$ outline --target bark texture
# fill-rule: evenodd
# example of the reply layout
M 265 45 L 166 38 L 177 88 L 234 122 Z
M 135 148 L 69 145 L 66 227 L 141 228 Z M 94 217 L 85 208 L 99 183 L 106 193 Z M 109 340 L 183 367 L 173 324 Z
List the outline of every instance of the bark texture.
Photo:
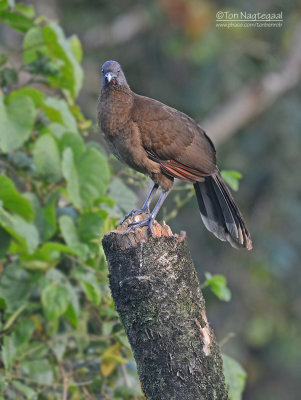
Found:
M 174 236 L 167 225 L 160 226 L 156 221 L 154 225 L 154 237 L 150 237 L 146 228 L 136 229 L 124 235 L 128 220 L 122 227 L 107 234 L 103 240 L 103 246 L 108 261 L 110 285 L 117 310 L 129 339 L 137 365 L 138 372 L 145 395 L 148 400 L 227 400 L 228 395 L 223 373 L 220 350 L 207 320 L 204 301 L 185 239 L 185 234 Z M 143 217 L 137 215 L 136 220 Z

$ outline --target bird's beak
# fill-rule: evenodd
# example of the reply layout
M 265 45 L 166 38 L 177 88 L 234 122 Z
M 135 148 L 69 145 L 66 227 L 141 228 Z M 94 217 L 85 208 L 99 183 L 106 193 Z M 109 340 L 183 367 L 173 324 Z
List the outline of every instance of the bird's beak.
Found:
M 106 82 L 110 82 L 112 79 L 117 77 L 117 75 L 111 72 L 109 72 L 105 74 L 105 79 L 108 81 Z

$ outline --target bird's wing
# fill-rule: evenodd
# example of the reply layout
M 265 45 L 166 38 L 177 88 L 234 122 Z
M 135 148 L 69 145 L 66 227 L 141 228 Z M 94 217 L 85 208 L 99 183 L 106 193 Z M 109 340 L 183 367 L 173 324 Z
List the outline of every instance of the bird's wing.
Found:
M 202 129 L 187 115 L 177 110 L 155 100 L 142 96 L 134 95 L 134 102 L 132 112 L 132 119 L 137 125 L 141 135 L 142 143 L 150 158 L 160 163 L 163 171 L 169 175 L 189 182 L 200 180 L 216 171 L 216 163 L 215 148 L 211 141 Z

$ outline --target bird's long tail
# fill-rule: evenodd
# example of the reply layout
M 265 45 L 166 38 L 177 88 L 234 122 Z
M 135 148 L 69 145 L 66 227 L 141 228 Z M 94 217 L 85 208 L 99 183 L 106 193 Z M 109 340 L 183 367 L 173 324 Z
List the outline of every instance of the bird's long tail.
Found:
M 204 182 L 198 182 L 194 184 L 196 194 L 202 219 L 207 229 L 213 233 L 218 238 L 223 241 L 228 241 L 232 247 L 238 248 L 243 247 L 249 250 L 252 249 L 252 241 L 243 218 L 231 194 L 219 172 L 218 172 L 206 178 Z

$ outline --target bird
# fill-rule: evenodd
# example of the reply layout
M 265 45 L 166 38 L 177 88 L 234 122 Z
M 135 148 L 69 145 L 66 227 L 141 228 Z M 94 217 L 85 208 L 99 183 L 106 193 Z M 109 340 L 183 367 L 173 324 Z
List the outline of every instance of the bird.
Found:
M 163 203 L 170 192 L 176 179 L 193 184 L 199 208 L 200 214 L 206 228 L 222 241 L 228 241 L 233 248 L 241 248 L 252 249 L 252 241 L 244 219 L 217 167 L 216 152 L 213 142 L 205 132 L 194 120 L 184 113 L 154 99 L 137 94 L 131 90 L 121 66 L 117 61 L 109 60 L 102 65 L 102 85 L 99 96 L 97 110 L 98 124 L 111 152 L 121 161 L 133 169 L 150 177 L 153 182 L 153 186 L 143 205 L 140 209 L 130 211 L 120 222 L 121 225 L 127 218 L 143 213 L 147 213 L 147 219 L 129 224 L 127 232 L 138 227 L 147 226 L 153 236 L 152 225 Z M 151 200 L 160 186 L 162 191 L 156 204 L 150 213 Z

